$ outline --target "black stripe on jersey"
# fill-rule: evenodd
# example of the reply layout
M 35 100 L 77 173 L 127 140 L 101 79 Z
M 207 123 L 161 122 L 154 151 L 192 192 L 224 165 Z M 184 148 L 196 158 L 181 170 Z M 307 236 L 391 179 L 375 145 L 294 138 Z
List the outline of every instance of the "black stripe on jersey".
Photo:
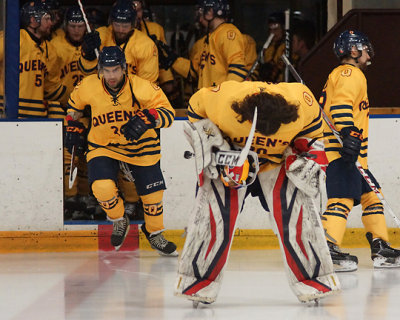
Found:
M 321 128 L 322 124 L 322 121 L 319 121 L 317 124 L 309 128 L 298 133 L 297 136 L 301 136 L 300 137 L 312 132 L 320 128 Z
M 361 143 L 368 142 L 368 138 L 366 138 L 361 141 L 363 142 Z
M 158 111 L 160 122 L 160 128 L 163 127 L 165 127 L 165 118 L 162 114 L 160 110 Z
M 353 107 L 350 105 L 335 105 L 337 106 L 332 106 L 330 107 L 330 111 L 336 110 L 347 109 L 353 110 Z
M 324 137 L 333 136 L 335 135 L 330 131 L 328 132 L 324 132 Z
M 30 99 L 20 98 L 19 101 L 22 102 L 28 103 L 39 104 L 43 104 L 43 100 L 38 100 Z
M 361 146 L 361 149 L 359 150 L 367 150 L 368 149 L 368 145 L 364 145 L 366 146 Z
M 204 118 L 194 112 L 193 108 L 189 105 L 188 108 L 188 116 L 189 116 L 195 119 L 201 120 Z
M 304 127 L 308 127 L 312 125 L 312 124 L 321 120 L 322 112 L 320 109 L 319 114 L 316 118 L 315 118 L 307 125 Z
M 156 155 L 160 154 L 160 150 L 151 151 L 147 152 L 144 152 L 136 154 L 126 154 L 119 152 L 116 150 L 111 150 L 111 151 L 127 157 L 129 158 L 140 157 L 146 156 L 149 155 Z M 90 150 L 89 149 L 88 154 L 92 151 L 94 151 L 95 150 Z M 100 147 L 103 148 L 108 149 L 105 147 Z M 109 148 L 108 150 L 110 150 Z
M 337 125 L 341 125 L 350 126 L 354 126 L 354 122 L 352 121 L 339 121 L 334 123 Z
M 50 111 L 49 110 L 48 115 L 58 115 L 65 116 L 65 113 L 61 111 Z
M 353 114 L 351 113 L 336 113 L 338 114 L 334 114 L 333 113 L 332 118 L 337 118 L 346 117 L 353 118 Z
M 138 146 L 144 143 L 149 142 L 153 142 L 159 143 L 159 138 L 157 137 L 150 137 L 146 138 L 140 139 L 137 141 L 128 143 L 123 145 L 115 143 L 116 144 L 111 144 L 109 145 L 115 147 L 126 146 Z M 105 147 L 91 142 L 90 144 L 95 147 Z
M 94 67 L 90 69 L 86 69 L 82 64 L 81 59 L 80 57 L 78 61 L 78 66 L 81 70 L 83 73 L 87 74 L 91 73 L 97 69 L 97 65 Z
M 123 150 L 134 153 L 136 153 L 145 149 L 151 148 L 155 148 L 160 147 L 160 143 L 155 143 L 157 144 L 145 145 L 139 148 L 135 149 L 123 148 Z
M 74 107 L 68 102 L 67 105 L 67 109 L 71 108 L 72 109 L 77 111 L 78 112 L 82 112 L 82 110 L 80 110 Z
M 331 143 L 338 143 L 340 142 L 336 139 L 328 139 L 328 142 Z
M 23 118 L 42 118 L 40 119 L 46 118 L 46 115 L 45 114 L 41 115 L 37 115 L 27 114 L 20 112 L 18 113 L 18 117 Z
M 249 72 L 248 71 L 245 67 L 244 65 L 238 64 L 229 64 L 228 66 L 228 70 L 230 68 L 236 68 L 241 70 L 245 72 Z
M 187 76 L 188 76 L 193 73 L 195 78 L 198 78 L 198 74 L 196 70 L 195 70 L 193 65 L 191 61 L 190 63 L 190 67 L 189 72 Z
M 244 79 L 245 79 L 247 75 L 243 75 L 238 72 L 231 70 L 229 70 L 228 73 L 236 74 L 237 75 Z
M 161 107 L 161 108 L 156 109 L 161 112 L 160 116 L 162 116 L 162 114 L 164 114 L 168 120 L 167 123 L 169 126 L 173 121 L 174 117 L 172 112 L 169 110 L 165 108 Z
M 360 152 L 359 156 L 362 158 L 366 158 L 368 154 L 369 153 L 361 154 Z
M 283 155 L 281 154 L 268 154 L 268 156 L 270 156 L 280 159 L 284 158 L 283 157 Z
M 44 107 L 40 108 L 36 107 L 24 106 L 19 105 L 19 110 L 31 111 L 44 112 L 45 110 L 45 108 Z

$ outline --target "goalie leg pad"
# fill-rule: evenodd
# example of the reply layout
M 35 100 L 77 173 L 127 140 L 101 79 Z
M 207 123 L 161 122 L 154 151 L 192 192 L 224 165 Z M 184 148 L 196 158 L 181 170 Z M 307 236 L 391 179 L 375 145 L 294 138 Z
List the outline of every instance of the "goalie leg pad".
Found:
M 276 169 L 259 173 L 259 180 L 269 207 L 271 209 L 278 234 L 281 250 L 290 286 L 295 294 L 301 302 L 312 301 L 340 290 L 340 283 L 334 272 L 332 261 L 326 241 L 315 199 L 307 195 L 296 187 L 287 176 L 284 166 Z
M 212 180 L 205 176 L 204 183 L 199 189 L 196 198 L 196 203 L 189 220 L 186 240 L 178 267 L 178 274 L 175 287 L 175 295 L 185 297 L 192 300 L 210 303 L 215 301 L 217 297 L 221 283 L 224 269 L 228 258 L 233 237 L 238 214 L 243 202 L 246 188 L 236 189 L 225 187 L 220 179 Z

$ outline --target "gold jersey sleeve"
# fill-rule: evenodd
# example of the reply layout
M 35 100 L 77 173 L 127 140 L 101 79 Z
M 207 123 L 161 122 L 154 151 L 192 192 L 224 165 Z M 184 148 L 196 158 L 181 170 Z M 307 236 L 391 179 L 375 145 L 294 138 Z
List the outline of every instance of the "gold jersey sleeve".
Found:
M 247 34 L 243 34 L 243 35 L 245 42 L 245 65 L 247 70 L 250 70 L 253 64 L 257 58 L 256 42 L 255 41 L 251 36 Z
M 126 57 L 128 73 L 137 75 L 142 78 L 153 82 L 157 81 L 159 74 L 158 55 L 158 51 L 155 44 L 147 35 L 136 29 L 134 31 L 126 43 L 121 44 L 121 48 L 124 52 Z M 107 27 L 101 27 L 96 30 L 100 33 L 101 43 L 100 50 L 105 46 L 116 46 L 116 44 L 111 26 Z M 81 57 L 79 60 L 79 64 L 82 71 L 86 74 L 91 74 L 96 70 L 97 62 L 97 58 L 93 61 L 89 61 Z
M 159 123 L 156 129 L 170 126 L 174 119 L 175 112 L 162 90 L 152 82 L 133 75 L 128 75 L 120 92 L 115 98 L 108 92 L 103 82 L 103 78 L 99 78 L 95 75 L 90 75 L 82 80 L 73 91 L 68 102 L 68 112 L 84 111 L 85 106 L 89 105 L 91 109 L 91 127 L 88 136 L 89 150 L 87 154 L 87 161 L 100 156 L 105 156 L 132 164 L 142 166 L 152 165 L 160 161 L 160 144 L 159 133 L 154 129 L 148 129 L 139 140 L 132 142 L 127 141 L 121 131 L 121 126 L 127 122 L 139 109 L 156 109 L 159 116 Z
M 79 69 L 79 59 L 81 55 L 81 46 L 75 46 L 68 42 L 64 34 L 60 34 L 52 39 L 51 42 L 56 51 L 59 58 L 58 70 L 62 83 L 67 87 L 66 91 L 68 98 L 72 91 L 75 86 L 82 80 L 84 76 L 83 72 Z
M 35 42 L 25 30 L 21 28 L 20 33 L 20 60 L 19 69 L 20 73 L 19 82 L 19 95 L 18 118 L 42 118 L 47 116 L 47 105 L 44 100 L 55 100 L 53 101 L 64 100 L 66 89 L 61 82 L 56 67 L 59 61 L 54 48 L 47 40 L 40 43 Z M 0 50 L 0 62 L 3 63 L 4 55 L 4 50 Z M 1 91 L 0 96 L 4 96 Z M 0 76 L 1 82 L 4 81 Z M 0 83 L 0 87 L 4 86 Z
M 284 79 L 284 71 L 285 65 L 281 57 L 285 51 L 285 42 L 280 42 L 278 43 L 273 43 L 266 49 L 265 49 L 263 53 L 264 57 L 264 63 L 267 63 L 271 65 L 271 72 L 267 80 L 274 82 L 282 82 Z
M 234 81 L 227 81 L 216 87 L 204 88 L 195 93 L 189 101 L 188 114 L 189 120 L 193 122 L 206 118 L 210 119 L 214 123 L 218 126 L 225 136 L 229 137 L 231 141 L 239 146 L 244 146 L 251 128 L 251 122 L 240 123 L 238 120 L 238 115 L 232 110 L 231 106 L 233 102 L 243 100 L 246 96 L 259 93 L 263 91 L 273 94 L 281 94 L 286 100 L 299 106 L 298 111 L 299 117 L 296 121 L 289 124 L 283 124 L 275 134 L 266 136 L 256 132 L 252 142 L 252 150 L 257 152 L 262 165 L 261 170 L 269 170 L 277 166 L 283 162 L 283 155 L 286 149 L 293 139 L 300 136 L 319 139 L 323 139 L 322 117 L 318 103 L 311 92 L 306 86 L 296 83 L 290 83 L 270 84 L 263 82 L 245 82 L 241 83 Z
M 367 81 L 362 71 L 358 68 L 347 64 L 343 64 L 334 69 L 329 75 L 320 98 L 320 104 L 338 132 L 345 127 L 354 126 L 363 131 L 362 133 L 363 137 L 360 154 L 358 159 L 363 168 L 367 170 L 368 142 L 369 120 L 369 102 L 367 92 Z M 339 151 L 342 147 L 329 128 L 325 123 L 324 130 L 324 134 L 328 143 L 326 147 L 327 155 L 330 162 L 335 160 L 340 157 Z

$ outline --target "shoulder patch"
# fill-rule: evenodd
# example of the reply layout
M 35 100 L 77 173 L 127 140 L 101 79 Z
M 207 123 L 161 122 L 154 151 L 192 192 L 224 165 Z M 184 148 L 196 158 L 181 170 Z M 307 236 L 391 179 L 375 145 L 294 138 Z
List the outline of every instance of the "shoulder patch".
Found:
M 350 68 L 346 68 L 348 69 L 344 69 L 341 73 L 341 75 L 345 77 L 349 77 L 351 75 L 352 71 Z
M 236 36 L 236 32 L 234 30 L 231 30 L 227 31 L 227 36 L 228 40 L 234 40 Z
M 310 106 L 312 106 L 313 102 L 313 98 L 312 97 L 309 93 L 305 92 L 303 92 L 303 96 L 304 100 L 306 103 L 307 104 Z
M 152 87 L 156 90 L 159 90 L 161 88 L 159 86 L 152 82 L 150 82 Z

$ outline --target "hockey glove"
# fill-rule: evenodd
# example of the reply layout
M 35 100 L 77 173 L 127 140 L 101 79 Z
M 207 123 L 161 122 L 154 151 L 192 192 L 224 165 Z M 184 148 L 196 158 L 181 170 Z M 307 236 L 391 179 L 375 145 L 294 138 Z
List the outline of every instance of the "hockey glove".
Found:
M 359 130 L 355 125 L 350 127 L 344 127 L 340 132 L 343 144 L 342 148 L 339 152 L 345 162 L 354 163 L 357 161 L 361 148 L 361 144 L 363 139 L 362 134 L 363 130 Z
M 76 120 L 73 120 L 72 116 L 67 116 L 66 119 L 67 123 L 64 142 L 68 152 L 72 154 L 72 150 L 75 145 L 76 153 L 77 155 L 81 155 L 85 152 L 86 148 L 86 138 L 85 134 L 86 130 L 85 126 L 80 122 Z
M 178 55 L 174 52 L 172 48 L 166 44 L 158 40 L 157 45 L 157 46 L 159 54 L 159 67 L 166 70 L 170 68 L 177 59 Z
M 97 31 L 93 31 L 84 35 L 82 46 L 82 56 L 87 60 L 92 61 L 96 59 L 95 49 L 99 49 L 101 44 L 101 40 L 98 32 Z
M 158 112 L 154 109 L 144 109 L 136 112 L 136 114 L 126 123 L 121 127 L 121 131 L 124 135 L 127 140 L 130 141 L 138 140 L 147 130 L 156 127 L 156 121 L 158 118 Z

